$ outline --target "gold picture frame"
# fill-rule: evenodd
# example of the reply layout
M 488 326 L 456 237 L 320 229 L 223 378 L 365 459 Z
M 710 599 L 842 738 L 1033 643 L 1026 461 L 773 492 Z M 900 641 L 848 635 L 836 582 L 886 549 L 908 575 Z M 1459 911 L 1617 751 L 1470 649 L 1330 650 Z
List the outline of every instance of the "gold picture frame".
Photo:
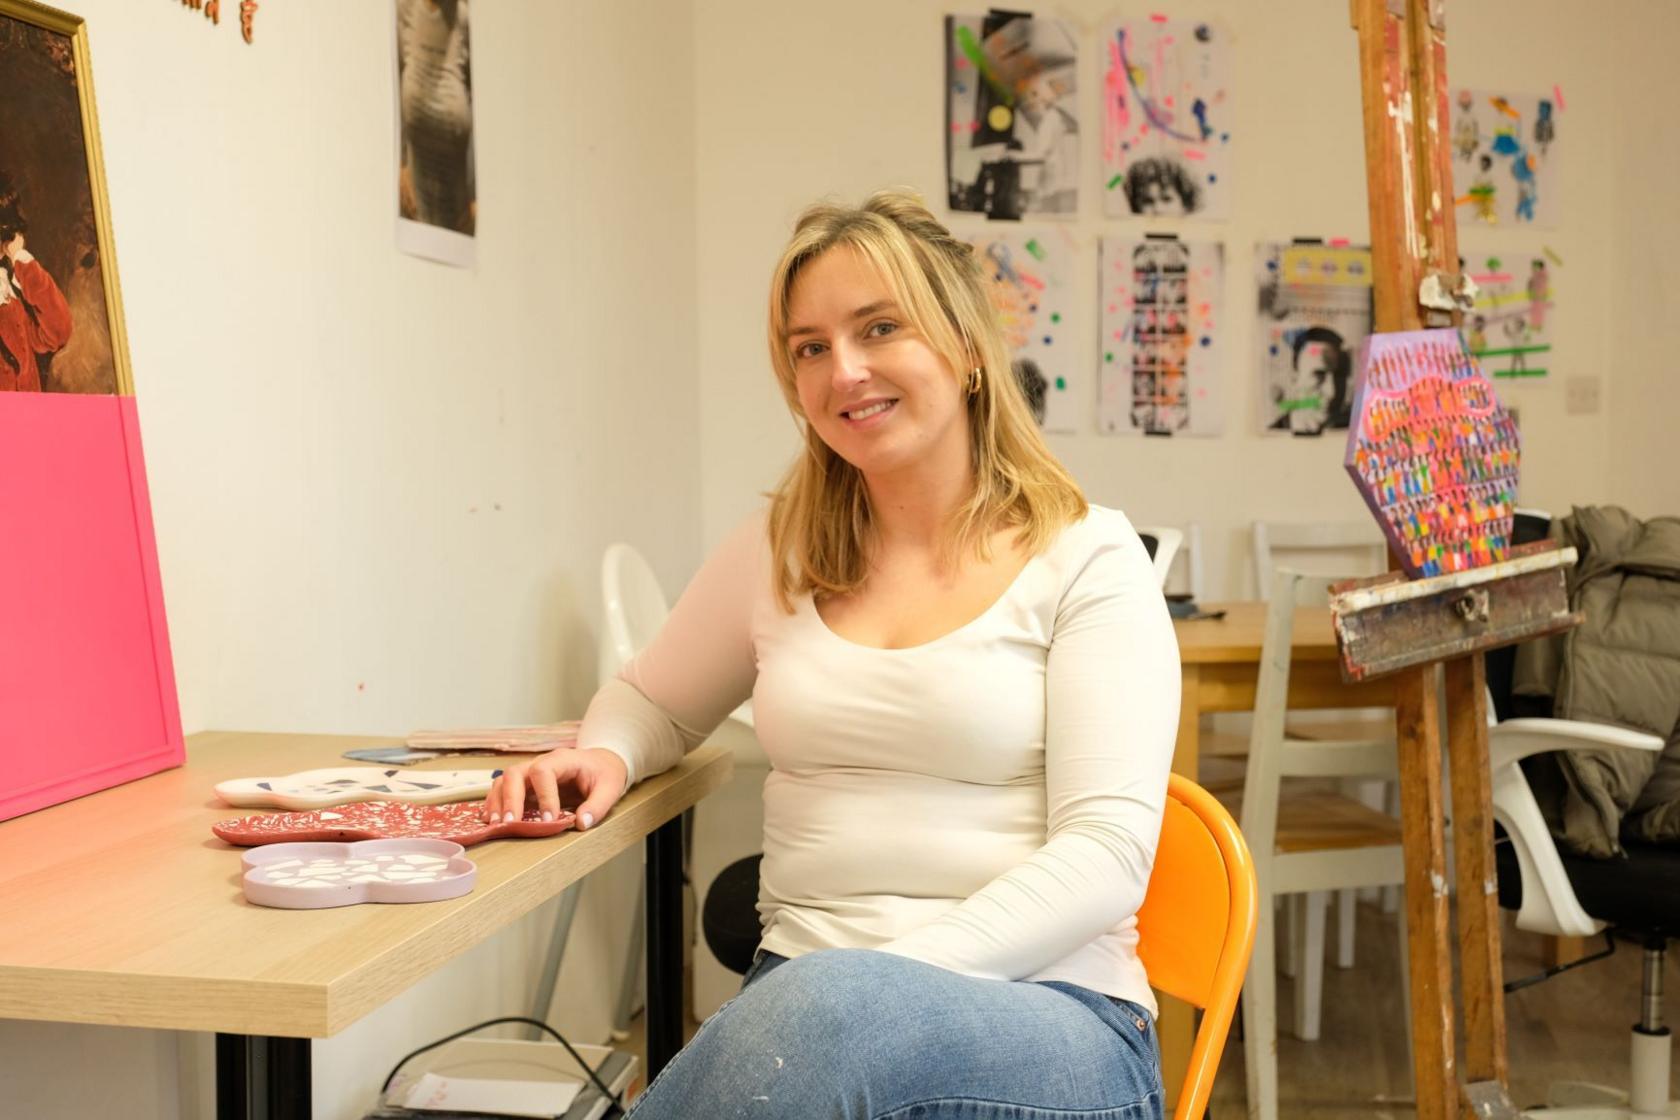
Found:
M 0 389 L 132 396 L 133 382 L 114 247 L 85 19 L 31 0 L 0 0 L 0 128 L 0 231 L 10 235 L 0 242 L 0 295 L 29 305 L 30 336 L 8 335 L 5 302 L 0 299 Z M 64 330 L 47 330 L 38 303 L 56 311 L 52 290 L 60 295 L 69 320 Z M 10 245 L 23 245 L 21 252 L 8 253 Z

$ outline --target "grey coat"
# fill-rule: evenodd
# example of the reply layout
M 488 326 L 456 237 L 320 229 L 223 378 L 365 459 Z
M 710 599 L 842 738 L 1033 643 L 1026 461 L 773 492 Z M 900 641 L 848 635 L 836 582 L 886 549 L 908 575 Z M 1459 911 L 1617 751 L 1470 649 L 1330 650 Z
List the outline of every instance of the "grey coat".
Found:
M 1559 637 L 1525 644 L 1517 652 L 1514 691 L 1519 696 L 1552 699 L 1555 717 L 1617 725 L 1661 736 L 1668 741 L 1662 754 L 1618 749 L 1582 749 L 1545 756 L 1529 769 L 1539 801 L 1555 835 L 1578 853 L 1604 858 L 1622 853 L 1620 837 L 1653 842 L 1680 841 L 1680 518 L 1667 517 L 1641 521 L 1619 507 L 1587 507 L 1552 523 L 1551 537 L 1578 550 L 1579 560 L 1568 582 L 1571 607 L 1585 613 L 1585 624 Z

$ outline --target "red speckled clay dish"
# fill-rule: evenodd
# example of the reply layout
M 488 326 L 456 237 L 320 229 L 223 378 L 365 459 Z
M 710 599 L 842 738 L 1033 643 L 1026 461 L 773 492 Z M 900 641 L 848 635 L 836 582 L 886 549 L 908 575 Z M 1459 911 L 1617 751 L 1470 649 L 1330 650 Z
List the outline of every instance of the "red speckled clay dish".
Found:
M 528 810 L 521 821 L 490 823 L 479 819 L 480 801 L 428 806 L 386 801 L 372 801 L 319 810 L 261 815 L 215 822 L 211 830 L 226 842 L 244 847 L 282 842 L 321 841 L 337 842 L 393 838 L 425 838 L 447 840 L 466 846 L 490 839 L 506 837 L 547 837 L 572 829 L 575 814 L 563 810 L 555 821 L 545 822 L 535 810 Z
M 298 909 L 328 908 L 363 903 L 407 903 L 437 901 L 468 894 L 476 880 L 476 868 L 457 843 L 438 840 L 407 838 L 341 843 L 278 843 L 248 851 L 243 857 L 246 900 L 262 906 Z

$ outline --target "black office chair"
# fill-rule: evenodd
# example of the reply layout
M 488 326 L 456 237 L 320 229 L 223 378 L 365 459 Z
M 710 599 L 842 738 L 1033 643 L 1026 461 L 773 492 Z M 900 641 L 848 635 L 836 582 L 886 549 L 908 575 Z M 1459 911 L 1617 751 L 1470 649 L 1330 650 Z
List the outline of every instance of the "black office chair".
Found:
M 1524 1115 L 1557 1120 L 1599 1120 L 1669 1112 L 1669 1030 L 1663 1024 L 1661 983 L 1667 939 L 1680 931 L 1680 850 L 1629 843 L 1627 859 L 1601 860 L 1576 856 L 1557 847 L 1542 817 L 1522 762 L 1548 752 L 1578 747 L 1662 750 L 1661 738 L 1615 727 L 1555 719 L 1512 692 L 1515 647 L 1487 653 L 1487 676 L 1492 709 L 1489 746 L 1493 785 L 1499 904 L 1516 912 L 1517 927 L 1545 934 L 1568 936 L 1605 935 L 1608 949 L 1577 964 L 1608 956 L 1616 940 L 1635 941 L 1645 950 L 1638 1019 L 1632 1028 L 1631 1093 L 1596 1085 L 1554 1083 L 1545 1109 L 1526 1110 Z M 1548 516 L 1519 512 L 1513 532 L 1514 544 L 1545 538 L 1549 529 Z M 1508 992 L 1546 978 L 1562 969 L 1507 983 Z
M 756 906 L 759 894 L 759 875 L 762 853 L 736 860 L 718 873 L 706 895 L 702 909 L 701 924 L 706 943 L 719 963 L 733 972 L 744 975 L 750 966 L 760 943 L 762 931 Z

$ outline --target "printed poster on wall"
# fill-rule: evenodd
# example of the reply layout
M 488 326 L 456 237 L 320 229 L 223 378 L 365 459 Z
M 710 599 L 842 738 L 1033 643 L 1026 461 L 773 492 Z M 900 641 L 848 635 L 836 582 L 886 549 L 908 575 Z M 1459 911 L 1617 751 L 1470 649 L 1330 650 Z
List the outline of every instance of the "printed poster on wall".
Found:
M 1547 249 L 1524 251 L 1497 250 L 1474 251 L 1461 245 L 1462 268 L 1478 287 L 1473 308 L 1464 317 L 1462 332 L 1466 346 L 1489 377 L 1512 379 L 1549 377 L 1554 303 L 1554 278 L 1561 260 Z
M 1261 243 L 1256 250 L 1257 326 L 1261 381 L 1260 420 L 1263 431 L 1315 437 L 1327 431 L 1346 431 L 1351 419 L 1354 358 L 1372 326 L 1371 258 L 1369 248 L 1330 243 Z
M 1225 41 L 1217 26 L 1203 21 L 1154 16 L 1127 20 L 1110 26 L 1103 43 L 1103 150 L 1104 214 L 1111 217 L 1128 215 L 1225 218 L 1229 213 L 1231 114 Z
M 1079 175 L 1079 114 L 1077 92 L 1077 43 L 1070 27 L 1056 20 L 995 10 L 983 15 L 949 16 L 945 20 L 946 106 L 945 148 L 950 210 L 1008 220 L 1045 216 L 1071 219 L 1077 211 Z
M 398 178 L 397 185 L 397 243 L 404 252 L 457 266 L 470 267 L 475 261 L 476 189 L 468 0 L 395 0 L 396 34 Z
M 1083 384 L 1072 339 L 1078 338 L 1078 317 L 1073 308 L 1071 280 L 1075 254 L 1074 240 L 1064 229 L 1015 227 L 972 238 L 998 320 L 1013 357 L 1013 369 L 1036 421 L 1046 432 L 1067 433 L 1077 431 L 1090 414 L 1078 386 Z
M 1223 431 L 1223 394 L 1220 384 L 1220 339 L 1223 329 L 1224 252 L 1220 243 L 1179 241 L 1176 237 L 1108 237 L 1102 240 L 1099 289 L 1102 326 L 1100 342 L 1099 431 L 1109 434 L 1212 436 Z
M 1453 179 L 1458 221 L 1467 225 L 1551 228 L 1557 224 L 1556 167 L 1558 156 L 1558 122 L 1564 104 L 1557 87 L 1550 97 L 1463 89 L 1454 92 L 1452 106 Z

